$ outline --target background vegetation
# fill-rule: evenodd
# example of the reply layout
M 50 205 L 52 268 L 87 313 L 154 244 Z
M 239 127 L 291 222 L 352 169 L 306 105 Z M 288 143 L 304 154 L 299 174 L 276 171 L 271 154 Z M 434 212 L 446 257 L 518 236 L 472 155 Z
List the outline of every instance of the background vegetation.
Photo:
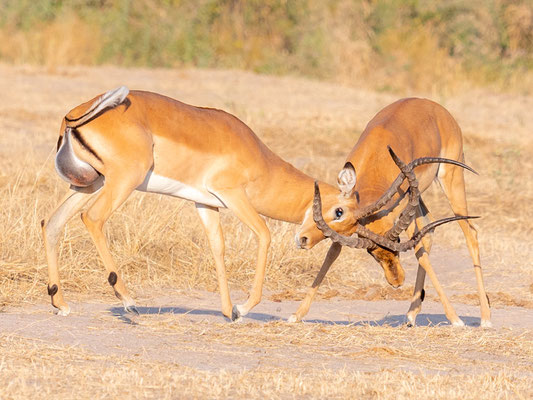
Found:
M 246 69 L 264 73 L 301 75 L 353 85 L 369 85 L 376 89 L 390 91 L 417 90 L 441 93 L 455 91 L 465 85 L 491 85 L 497 88 L 528 93 L 533 92 L 533 2 L 529 0 L 252 0 L 0 0 L 0 61 L 44 65 L 52 69 L 60 65 L 82 64 L 86 65 L 107 64 L 154 67 L 181 67 L 186 66 Z

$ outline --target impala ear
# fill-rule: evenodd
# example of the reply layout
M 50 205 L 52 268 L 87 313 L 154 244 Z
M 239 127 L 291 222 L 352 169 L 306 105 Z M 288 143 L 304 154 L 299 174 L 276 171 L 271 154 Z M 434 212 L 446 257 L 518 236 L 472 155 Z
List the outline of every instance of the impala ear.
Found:
M 356 174 L 355 169 L 351 162 L 347 162 L 344 167 L 339 173 L 337 180 L 338 185 L 343 195 L 347 197 L 353 195 L 354 190 L 356 182 Z

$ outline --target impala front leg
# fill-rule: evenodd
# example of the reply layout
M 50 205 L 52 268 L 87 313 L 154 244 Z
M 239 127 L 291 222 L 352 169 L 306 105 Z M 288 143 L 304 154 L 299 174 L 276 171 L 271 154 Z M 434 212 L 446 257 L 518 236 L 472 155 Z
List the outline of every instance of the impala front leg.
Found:
M 289 317 L 288 322 L 292 323 L 301 321 L 308 312 L 311 304 L 316 294 L 321 283 L 333 262 L 337 259 L 340 254 L 342 247 L 339 243 L 333 242 L 330 247 L 327 254 L 322 266 L 310 289 L 308 291 L 305 298 L 301 303 L 298 309 L 294 314 Z
M 217 208 L 197 203 L 195 205 L 207 235 L 208 240 L 214 259 L 218 281 L 222 307 L 222 313 L 227 317 L 231 319 L 232 315 L 232 305 L 228 285 L 224 261 L 225 246 L 224 239 L 220 223 L 220 216 Z
M 413 295 L 407 317 L 408 321 L 407 326 L 411 327 L 416 325 L 416 318 L 420 311 L 425 297 L 424 282 L 425 284 L 426 270 L 419 264 L 417 271 L 417 273 Z M 426 224 L 433 222 L 434 220 L 421 198 L 420 200 L 420 204 L 416 212 L 416 218 L 409 226 L 406 231 L 408 237 L 412 237 L 418 231 Z M 419 254 L 419 249 L 422 249 L 429 254 L 432 246 L 432 235 L 428 233 L 415 247 L 415 254 Z
M 253 207 L 250 202 L 245 192 L 241 187 L 237 189 L 229 189 L 216 191 L 216 196 L 221 199 L 226 206 L 245 224 L 254 232 L 258 239 L 258 249 L 256 270 L 252 287 L 248 300 L 243 305 L 234 305 L 231 318 L 234 321 L 238 320 L 245 315 L 256 305 L 260 302 L 262 295 L 262 290 L 265 273 L 267 259 L 267 255 L 271 239 L 269 230 L 265 222 Z

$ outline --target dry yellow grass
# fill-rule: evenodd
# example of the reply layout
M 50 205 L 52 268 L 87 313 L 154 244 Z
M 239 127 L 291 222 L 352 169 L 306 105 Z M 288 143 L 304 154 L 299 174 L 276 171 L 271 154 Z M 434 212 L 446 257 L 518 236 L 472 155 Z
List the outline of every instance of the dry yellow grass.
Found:
M 91 397 L 155 398 L 194 397 L 267 397 L 408 398 L 414 393 L 433 398 L 530 398 L 532 332 L 452 330 L 441 328 L 407 330 L 384 327 L 354 327 L 303 325 L 291 327 L 279 323 L 234 325 L 182 323 L 173 317 L 144 317 L 137 329 L 153 337 L 179 336 L 180 343 L 191 342 L 228 358 L 230 366 L 234 348 L 266 352 L 263 360 L 273 357 L 280 363 L 241 371 L 201 370 L 144 357 L 92 353 L 85 349 L 9 335 L 0 338 L 0 397 L 18 399 L 41 395 Z M 239 116 L 277 153 L 311 175 L 331 182 L 367 121 L 396 96 L 293 78 L 276 78 L 235 71 L 190 70 L 179 71 L 106 68 L 72 68 L 49 73 L 40 68 L 0 66 L 0 221 L 0 324 L 2 307 L 48 303 L 46 265 L 40 237 L 40 220 L 51 211 L 67 187 L 53 171 L 53 157 L 60 120 L 71 107 L 119 84 L 163 93 L 192 104 L 222 108 Z M 484 216 L 478 221 L 482 258 L 488 291 L 495 294 L 495 306 L 531 307 L 533 276 L 531 234 L 533 187 L 533 142 L 529 135 L 532 122 L 533 98 L 478 91 L 439 100 L 455 115 L 464 131 L 466 159 L 481 175 L 467 175 L 467 190 L 471 213 Z M 173 198 L 135 193 L 106 225 L 111 249 L 127 284 L 135 291 L 166 288 L 217 290 L 215 274 L 205 237 L 191 204 Z M 266 284 L 274 300 L 297 299 L 311 282 L 328 245 L 323 243 L 307 253 L 293 248 L 294 226 L 275 221 L 267 221 L 273 233 Z M 60 247 L 61 278 L 67 301 L 78 298 L 112 299 L 100 261 L 79 217 L 69 222 Z M 406 299 L 411 288 L 395 291 L 388 290 L 379 267 L 364 252 L 346 250 L 330 272 L 320 293 L 323 298 L 339 297 L 370 300 L 383 298 Z M 254 236 L 226 211 L 222 216 L 227 248 L 226 262 L 232 291 L 247 290 L 252 280 L 256 246 Z M 455 302 L 471 303 L 475 288 L 446 272 L 446 262 L 457 252 L 466 252 L 461 231 L 454 225 L 436 231 L 435 269 Z M 337 368 L 303 362 L 291 367 L 283 357 L 288 352 L 340 360 L 341 364 L 379 361 L 383 368 L 364 373 L 356 367 Z M 451 214 L 439 188 L 423 196 L 436 217 Z M 442 374 L 428 373 L 442 362 Z M 428 283 L 428 298 L 434 296 Z M 465 370 L 453 369 L 464 363 Z
M 417 396 L 437 399 L 528 398 L 533 394 L 530 382 L 532 367 L 527 361 L 532 357 L 531 334 L 525 337 L 509 332 L 491 333 L 466 330 L 459 332 L 446 328 L 402 329 L 309 325 L 295 326 L 282 323 L 226 325 L 182 324 L 168 318 L 164 321 L 150 320 L 142 326 L 167 340 L 169 332 L 176 334 L 175 341 L 190 339 L 191 347 L 216 348 L 220 357 L 227 357 L 228 368 L 222 369 L 188 367 L 176 363 L 153 360 L 147 353 L 127 356 L 97 354 L 75 346 L 67 346 L 13 336 L 1 335 L 0 392 L 5 399 L 19 399 L 40 396 L 91 398 L 243 398 L 359 398 L 402 399 Z M 252 353 L 255 347 L 262 362 L 256 368 L 239 370 L 231 367 L 232 354 Z M 409 363 L 418 366 L 413 370 L 397 370 L 386 365 Z M 357 370 L 343 363 L 351 360 L 364 360 Z M 513 364 L 513 368 L 502 366 L 502 361 Z M 478 354 L 492 354 L 484 358 Z M 287 366 L 288 356 L 293 361 Z M 270 355 L 271 363 L 265 360 Z

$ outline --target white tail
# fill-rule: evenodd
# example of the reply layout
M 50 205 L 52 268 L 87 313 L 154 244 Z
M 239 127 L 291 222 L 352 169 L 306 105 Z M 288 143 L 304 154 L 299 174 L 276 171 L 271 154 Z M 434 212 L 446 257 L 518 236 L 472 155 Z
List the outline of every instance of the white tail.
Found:
M 125 99 L 129 93 L 129 89 L 125 86 L 121 86 L 117 88 L 109 91 L 104 94 L 97 99 L 91 106 L 88 111 L 81 116 L 77 118 L 73 119 L 65 118 L 69 127 L 74 128 L 78 127 L 82 125 L 94 117 L 107 108 L 112 108 L 117 106 L 121 104 Z

